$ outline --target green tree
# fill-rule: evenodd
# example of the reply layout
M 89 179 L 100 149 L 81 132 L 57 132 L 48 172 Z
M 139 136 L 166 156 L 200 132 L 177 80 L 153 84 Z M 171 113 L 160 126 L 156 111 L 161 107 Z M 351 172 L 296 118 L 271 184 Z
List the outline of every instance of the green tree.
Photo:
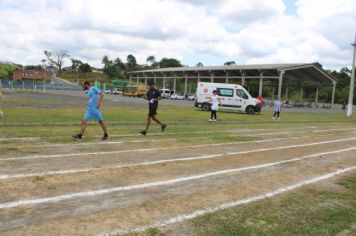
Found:
M 135 57 L 131 54 L 127 56 L 127 66 L 129 71 L 133 70 L 137 65 L 137 62 Z
M 83 63 L 79 60 L 72 58 L 71 57 L 72 66 L 72 70 L 74 70 L 76 74 L 76 83 L 79 84 L 79 71 L 80 67 Z
M 172 58 L 162 58 L 159 62 L 159 67 L 162 68 L 177 67 L 181 67 L 183 66 L 179 60 Z
M 151 68 L 153 65 L 153 64 L 157 64 L 157 62 L 155 56 L 151 55 L 152 56 L 147 57 L 146 62 L 150 64 Z
M 198 67 L 203 67 L 204 66 L 203 63 L 200 62 L 195 65 Z
M 87 63 L 82 63 L 79 67 L 79 72 L 84 74 L 85 76 L 88 72 L 89 74 L 92 70 L 91 71 L 91 66 Z
M 13 71 L 16 70 L 17 67 L 14 65 L 6 63 L 0 63 L 0 79 L 11 79 L 12 77 Z
M 236 65 L 236 62 L 234 61 L 228 61 L 224 63 L 225 66 L 232 65 Z

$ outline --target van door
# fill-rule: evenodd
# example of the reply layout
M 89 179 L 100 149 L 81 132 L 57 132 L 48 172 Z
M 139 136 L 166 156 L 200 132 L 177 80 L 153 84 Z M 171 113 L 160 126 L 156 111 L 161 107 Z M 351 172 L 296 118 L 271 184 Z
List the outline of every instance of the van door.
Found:
M 244 111 L 246 109 L 248 102 L 247 104 L 249 97 L 246 92 L 242 89 L 236 89 L 236 100 L 238 104 L 239 102 L 240 108 L 240 109 Z
M 225 109 L 236 109 L 234 99 L 234 89 L 230 88 L 217 88 L 217 93 L 220 98 L 222 103 L 222 107 Z

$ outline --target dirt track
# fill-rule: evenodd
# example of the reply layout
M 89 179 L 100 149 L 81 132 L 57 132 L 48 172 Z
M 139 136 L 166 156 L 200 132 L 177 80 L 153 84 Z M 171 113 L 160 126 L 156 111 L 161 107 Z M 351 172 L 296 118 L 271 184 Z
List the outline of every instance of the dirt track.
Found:
M 174 139 L 158 142 L 129 143 L 122 145 L 109 145 L 97 144 L 87 147 L 76 145 L 33 147 L 30 153 L 26 153 L 26 145 L 15 150 L 8 149 L 0 155 L 0 177 L 0 183 L 0 234 L 6 235 L 94 235 L 111 232 L 118 229 L 126 231 L 136 227 L 227 202 L 265 193 L 282 187 L 341 169 L 356 165 L 356 138 L 355 130 L 351 129 L 338 131 L 318 131 L 323 129 L 316 127 L 302 131 L 286 133 L 278 140 L 271 133 L 286 132 L 286 129 L 259 131 L 266 134 L 259 137 L 264 140 L 244 143 L 236 142 L 224 145 L 213 146 L 209 144 L 191 147 L 185 144 L 177 143 Z M 0 144 L 0 147 L 20 144 L 24 141 L 18 140 Z M 69 171 L 73 172 L 67 173 L 45 174 L 49 171 Z M 288 162 L 278 163 L 282 161 L 310 156 Z M 20 175 L 32 173 L 38 174 L 30 177 Z M 42 145 L 44 141 L 38 140 L 35 144 Z M 84 151 L 92 154 L 77 155 Z M 271 165 L 258 167 L 258 165 L 271 163 Z M 247 170 L 240 168 L 257 166 Z M 138 149 L 151 149 L 139 152 Z M 226 135 L 237 135 L 231 132 Z

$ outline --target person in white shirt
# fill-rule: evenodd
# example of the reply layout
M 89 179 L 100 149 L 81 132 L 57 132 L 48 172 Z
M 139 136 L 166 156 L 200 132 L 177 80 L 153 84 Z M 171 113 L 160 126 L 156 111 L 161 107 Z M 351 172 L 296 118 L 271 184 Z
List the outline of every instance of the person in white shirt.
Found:
M 275 101 L 274 102 L 274 112 L 273 119 L 280 119 L 280 114 L 282 105 L 281 101 L 277 100 Z
M 220 106 L 222 105 L 221 100 L 217 94 L 217 92 L 218 91 L 214 90 L 212 95 L 208 102 L 211 103 L 211 119 L 210 117 L 209 122 L 215 122 L 217 120 L 217 116 L 216 114 L 218 110 L 219 104 Z

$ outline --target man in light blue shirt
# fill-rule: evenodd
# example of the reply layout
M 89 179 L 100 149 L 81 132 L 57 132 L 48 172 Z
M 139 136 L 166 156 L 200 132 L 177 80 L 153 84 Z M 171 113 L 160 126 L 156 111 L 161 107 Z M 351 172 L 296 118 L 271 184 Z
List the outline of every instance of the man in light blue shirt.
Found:
M 83 89 L 86 91 L 89 98 L 87 106 L 88 108 L 86 113 L 82 121 L 82 126 L 79 134 L 74 136 L 73 137 L 74 140 L 81 140 L 84 132 L 86 128 L 88 120 L 93 119 L 98 122 L 101 126 L 104 132 L 104 137 L 103 135 L 102 141 L 108 140 L 109 138 L 106 127 L 104 123 L 102 115 L 100 111 L 100 108 L 102 104 L 104 96 L 104 93 L 101 93 L 99 89 L 94 86 L 90 87 L 90 83 L 86 80 L 83 85 Z

